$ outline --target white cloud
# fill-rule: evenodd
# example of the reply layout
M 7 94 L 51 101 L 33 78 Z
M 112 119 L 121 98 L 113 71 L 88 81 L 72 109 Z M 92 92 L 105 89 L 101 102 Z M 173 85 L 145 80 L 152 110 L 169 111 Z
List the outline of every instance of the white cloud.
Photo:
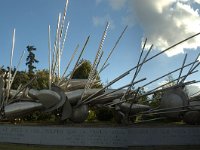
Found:
M 119 10 L 123 8 L 126 4 L 127 0 L 96 0 L 96 4 L 100 4 L 101 2 L 105 2 L 114 10 Z
M 186 86 L 186 89 L 190 97 L 191 96 L 195 96 L 200 94 L 200 84 L 198 83 L 195 84 Z
M 127 1 L 128 0 L 107 0 L 109 4 L 113 10 L 118 10 L 122 9 L 125 5 Z
M 135 21 L 133 16 L 131 15 L 126 15 L 128 16 L 122 17 L 122 25 L 126 26 L 127 24 L 129 27 L 133 27 L 135 25 Z
M 195 2 L 200 4 L 200 0 L 194 0 Z
M 128 6 L 130 5 L 128 5 L 130 1 L 133 1 L 131 0 L 96 0 L 96 4 L 98 5 L 102 3 L 106 4 L 107 5 L 111 8 L 112 11 L 119 11 L 124 8 L 125 8 L 124 11 L 126 12 L 123 16 L 119 16 L 121 20 L 121 24 L 125 26 L 128 25 L 129 27 L 129 28 L 134 26 L 135 24 L 134 18 L 133 16 L 132 9 L 129 8 L 132 8 Z
M 133 8 L 134 16 L 137 16 L 137 20 L 140 24 L 144 32 L 144 36 L 148 38 L 149 43 L 155 45 L 157 49 L 162 50 L 200 31 L 200 19 L 199 10 L 193 8 L 189 0 L 157 0 L 149 1 L 151 0 L 131 0 L 129 4 Z M 196 49 L 200 44 L 200 37 L 197 37 L 182 44 L 167 52 L 167 56 L 172 56 L 180 53 L 184 53 L 184 49 Z
M 107 15 L 102 17 L 96 16 L 93 17 L 93 22 L 94 26 L 98 27 L 99 26 L 105 26 L 107 21 L 108 22 L 110 23 L 110 28 L 113 29 L 115 28 L 114 22 L 109 15 Z
M 148 38 L 149 45 L 154 44 L 154 48 L 159 50 L 163 50 L 176 43 L 190 36 L 200 32 L 200 16 L 199 12 L 198 7 L 194 7 L 196 3 L 200 4 L 200 0 L 95 0 L 99 3 L 103 2 L 108 4 L 113 10 L 121 10 L 122 8 L 126 8 L 126 13 L 124 13 L 124 16 L 121 16 L 121 21 L 122 25 L 129 25 L 129 27 L 133 27 L 138 21 L 144 32 L 144 38 Z M 184 53 L 186 49 L 197 49 L 198 46 L 200 46 L 200 36 L 198 36 L 186 42 L 179 45 L 166 53 L 169 57 L 177 54 Z M 93 23 L 97 25 L 104 25 L 105 20 L 110 19 L 113 24 L 113 20 L 108 17 L 93 17 Z
M 168 83 L 168 81 L 164 80 L 159 82 L 158 81 L 158 86 L 160 86 L 164 85 Z
M 200 63 L 200 57 L 199 55 L 198 60 Z

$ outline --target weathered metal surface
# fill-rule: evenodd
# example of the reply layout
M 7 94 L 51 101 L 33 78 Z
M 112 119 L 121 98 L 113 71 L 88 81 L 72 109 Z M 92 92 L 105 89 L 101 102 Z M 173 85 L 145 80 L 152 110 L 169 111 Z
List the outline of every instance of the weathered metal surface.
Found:
M 194 124 L 192 125 L 199 124 L 200 122 L 200 111 L 196 111 L 192 110 L 190 111 L 189 111 L 185 113 L 183 118 L 184 122 L 188 123 L 189 124 Z
M 138 104 L 134 104 L 130 105 L 132 104 L 130 103 L 125 102 L 119 105 L 121 111 L 125 113 L 129 113 L 129 110 L 131 114 L 135 114 L 140 112 L 149 110 L 151 107 L 147 105 Z
M 39 100 L 39 102 L 41 102 L 46 109 L 48 109 L 54 106 L 60 102 L 61 100 L 60 95 L 53 91 L 47 90 L 40 90 L 37 95 L 37 96 Z
M 12 103 L 6 106 L 5 106 L 4 110 L 5 110 L 4 114 L 5 112 L 5 117 L 7 118 L 22 117 L 22 115 L 26 115 L 32 113 L 34 111 L 39 110 L 43 108 L 43 105 L 41 103 L 31 102 L 14 102 L 16 103 Z
M 189 99 L 186 93 L 180 88 L 173 88 L 171 89 L 170 89 L 165 92 L 164 93 L 161 99 L 161 102 L 160 107 L 163 108 L 170 108 L 177 107 L 188 106 L 189 104 Z M 164 114 L 168 117 L 173 118 L 179 118 L 181 113 L 182 112 L 178 112 L 174 113 L 168 113 Z M 183 110 L 183 108 L 178 108 L 180 109 L 175 109 L 178 110 Z
M 60 88 L 56 86 L 54 86 L 50 89 L 53 91 L 57 93 L 60 97 L 60 101 L 56 104 L 49 108 L 44 111 L 46 112 L 51 112 L 57 109 L 58 109 L 63 106 L 66 101 L 66 97 L 64 91 Z
M 76 108 L 73 108 L 72 115 L 70 119 L 74 122 L 79 123 L 84 122 L 87 118 L 89 114 L 88 112 L 89 110 L 87 105 L 82 105 Z
M 38 99 L 37 94 L 38 96 L 39 91 L 35 89 L 30 89 L 28 92 L 28 96 L 32 98 L 33 99 Z

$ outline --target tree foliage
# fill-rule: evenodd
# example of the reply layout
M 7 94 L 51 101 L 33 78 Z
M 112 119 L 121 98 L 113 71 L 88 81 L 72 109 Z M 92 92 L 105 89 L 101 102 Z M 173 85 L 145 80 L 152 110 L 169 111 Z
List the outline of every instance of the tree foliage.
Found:
M 90 62 L 91 61 L 85 60 L 81 60 L 79 64 L 81 66 L 77 69 L 76 69 L 74 73 L 72 78 L 75 79 L 88 79 L 89 74 L 92 68 L 92 66 Z
M 35 57 L 34 51 L 36 51 L 36 48 L 33 46 L 28 46 L 26 47 L 29 54 L 28 55 L 26 59 L 26 64 L 28 67 L 28 72 L 30 75 L 34 74 L 34 69 L 36 69 L 36 66 L 35 68 L 34 63 L 38 63 L 39 62 Z
M 88 79 L 90 72 L 92 69 L 92 65 L 90 61 L 88 60 L 84 60 L 82 59 L 79 64 L 80 65 L 79 68 L 76 69 L 73 75 L 72 79 Z M 101 88 L 102 86 L 102 84 L 96 84 L 91 87 L 93 88 Z M 97 71 L 95 71 L 96 79 L 97 80 L 101 81 L 100 80 L 100 76 L 99 76 Z
M 33 81 L 29 86 L 29 88 L 40 89 L 46 89 L 48 86 L 48 78 L 49 74 L 48 70 L 37 70 L 37 72 L 36 70 L 32 76 L 33 77 L 37 77 L 36 80 Z M 17 89 L 20 84 L 24 85 L 29 82 L 30 78 L 28 73 L 24 71 L 18 71 L 15 77 L 15 79 L 12 86 L 12 89 Z
M 24 71 L 18 71 L 16 75 L 13 83 L 11 88 L 13 89 L 17 89 L 18 88 L 20 84 L 24 85 L 29 81 L 29 77 L 28 74 Z
M 96 112 L 96 116 L 99 121 L 111 121 L 113 118 L 113 113 L 112 112 L 109 108 L 103 107 L 99 108 L 94 112 Z

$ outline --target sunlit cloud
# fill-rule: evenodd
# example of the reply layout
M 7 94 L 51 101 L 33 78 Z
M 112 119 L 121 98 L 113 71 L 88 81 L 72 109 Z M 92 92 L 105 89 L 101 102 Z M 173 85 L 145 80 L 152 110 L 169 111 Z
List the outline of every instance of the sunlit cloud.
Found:
M 127 0 L 96 0 L 96 4 L 99 4 L 103 2 L 107 3 L 113 10 L 119 10 L 123 8 L 124 7 L 125 7 Z
M 133 27 L 137 23 L 141 28 L 143 30 L 144 36 L 143 38 L 148 38 L 149 45 L 154 44 L 154 48 L 158 50 L 163 50 L 178 42 L 195 34 L 200 32 L 200 16 L 198 7 L 194 7 L 200 4 L 200 0 L 151 0 L 153 1 L 147 0 L 97 0 L 99 3 L 103 2 L 110 6 L 112 11 L 120 11 L 123 7 L 127 10 L 124 16 L 121 16 L 121 21 L 123 25 L 129 25 L 129 27 Z M 177 46 L 171 50 L 166 52 L 167 56 L 171 57 L 178 54 L 185 53 L 185 50 L 196 50 L 200 45 L 200 36 L 198 36 L 182 44 Z M 97 18 L 93 21 L 100 22 L 104 19 Z M 97 23 L 95 24 L 101 24 Z
M 94 16 L 92 20 L 94 25 L 94 26 L 98 27 L 99 26 L 105 26 L 106 22 L 109 22 L 110 24 L 110 28 L 113 29 L 115 28 L 115 26 L 114 22 L 110 16 L 108 15 L 102 17 L 96 16 Z
M 190 36 L 199 32 L 200 30 L 200 19 L 199 10 L 192 7 L 191 1 L 183 0 L 168 0 L 170 1 L 162 0 L 153 0 L 155 1 L 143 0 L 138 1 L 136 0 L 132 0 L 131 5 L 134 11 L 137 20 L 141 26 L 144 32 L 144 37 L 148 38 L 149 43 L 154 44 L 157 50 L 162 50 Z M 200 46 L 200 37 L 196 37 L 178 46 L 171 50 L 166 53 L 169 56 L 178 55 L 176 54 L 184 53 L 186 49 L 197 49 L 198 46 Z

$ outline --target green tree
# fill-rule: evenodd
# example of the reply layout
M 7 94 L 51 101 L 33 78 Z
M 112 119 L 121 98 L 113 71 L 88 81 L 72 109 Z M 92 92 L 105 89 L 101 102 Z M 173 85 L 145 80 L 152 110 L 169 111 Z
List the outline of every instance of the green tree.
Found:
M 39 62 L 35 57 L 34 51 L 36 51 L 36 48 L 33 46 L 28 46 L 26 47 L 29 54 L 28 55 L 26 59 L 26 64 L 28 67 L 28 71 L 29 75 L 33 75 L 34 73 L 34 69 L 36 69 L 36 66 L 35 68 L 34 63 L 38 63 Z
M 141 96 L 146 94 L 146 92 L 144 88 L 140 88 L 139 93 L 138 91 L 138 96 L 141 98 L 137 99 L 137 103 L 147 105 L 149 105 L 149 100 L 148 96 Z
M 81 60 L 79 64 L 80 65 L 82 65 L 77 69 L 76 69 L 74 73 L 72 78 L 75 79 L 88 79 L 89 74 L 92 68 L 92 66 L 90 62 L 91 61 L 85 60 Z
M 80 66 L 74 73 L 72 79 L 88 79 L 89 75 L 90 72 L 92 68 L 92 64 L 89 62 L 91 61 L 85 60 L 82 59 L 79 64 Z M 102 84 L 101 83 L 97 83 L 93 85 L 92 88 L 101 88 L 102 86 Z M 96 80 L 99 80 L 100 82 L 100 76 L 99 76 L 97 71 L 94 73 L 98 76 L 96 76 Z
M 33 88 L 39 89 L 42 90 L 40 89 L 44 89 L 48 88 L 49 72 L 49 71 L 44 69 L 42 70 L 37 70 L 36 72 L 37 80 L 35 80 L 35 87 L 33 85 Z M 34 83 L 32 84 L 34 85 Z
M 20 84 L 25 85 L 27 82 L 28 84 L 29 78 L 28 73 L 27 73 L 24 71 L 18 71 L 16 75 L 12 85 L 12 89 L 17 89 L 18 88 Z
M 48 88 L 48 80 L 49 74 L 48 70 L 42 69 L 44 70 L 37 70 L 34 75 L 35 76 L 37 77 L 36 80 L 33 81 L 29 86 L 29 88 L 39 89 L 39 90 L 43 89 Z M 12 89 L 17 89 L 20 84 L 24 85 L 28 83 L 30 80 L 29 73 L 28 73 L 24 71 L 18 71 L 15 77 L 14 81 L 12 85 Z

